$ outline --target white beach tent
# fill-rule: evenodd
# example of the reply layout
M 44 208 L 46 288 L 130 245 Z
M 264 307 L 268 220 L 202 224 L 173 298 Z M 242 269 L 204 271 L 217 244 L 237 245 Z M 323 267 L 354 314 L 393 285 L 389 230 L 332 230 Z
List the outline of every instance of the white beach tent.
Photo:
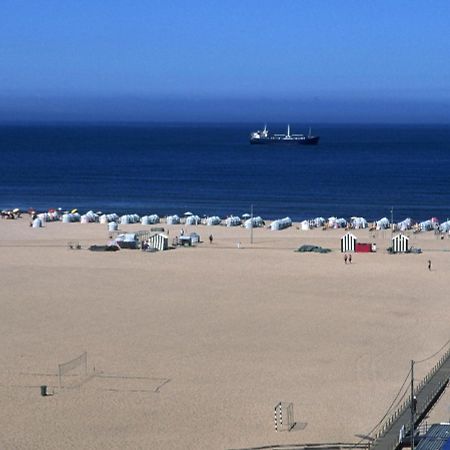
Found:
M 83 223 L 87 223 L 98 222 L 99 219 L 97 214 L 95 213 L 91 210 L 92 211 L 89 211 L 85 214 L 80 217 L 80 222 Z
M 206 219 L 206 225 L 209 226 L 220 225 L 221 223 L 221 218 L 217 216 L 211 216 Z
M 179 224 L 180 222 L 180 217 L 177 215 L 170 215 L 172 216 L 167 216 L 166 221 L 167 224 L 170 225 Z
M 148 216 L 149 223 L 152 224 L 156 224 L 160 223 L 160 217 L 156 214 L 152 214 Z
M 390 225 L 390 224 L 389 220 L 385 217 L 384 217 L 377 221 L 376 222 L 376 229 L 379 230 L 388 229 Z
M 118 230 L 118 223 L 114 221 L 112 221 L 107 224 L 108 228 L 109 233 L 110 232 Z
M 300 227 L 302 231 L 305 231 L 310 230 L 310 222 L 308 220 L 304 220 L 300 223 Z
M 64 223 L 79 222 L 81 217 L 79 213 L 67 213 L 62 215 L 62 222 Z
M 104 214 L 100 216 L 99 221 L 102 224 L 106 224 L 110 222 L 118 221 L 119 220 L 119 216 L 115 213 L 111 213 L 113 214 Z
M 402 221 L 398 223 L 397 224 L 397 229 L 401 231 L 405 231 L 411 229 L 412 225 L 412 220 L 411 218 L 407 218 Z
M 346 233 L 341 239 L 341 252 L 345 253 L 346 252 L 354 252 L 356 247 L 357 239 L 352 233 Z
M 201 223 L 201 218 L 197 215 L 190 215 L 186 217 L 185 224 L 188 225 L 197 225 Z
M 449 232 L 450 230 L 450 221 L 445 221 L 439 225 L 439 231 L 444 232 Z
M 434 229 L 434 226 L 431 220 L 427 220 L 419 223 L 419 227 L 421 231 L 430 231 Z
M 231 216 L 227 218 L 225 222 L 227 227 L 232 227 L 241 225 L 241 221 L 240 217 L 236 216 Z
M 32 224 L 32 228 L 38 228 L 42 227 L 42 220 L 38 217 L 37 217 L 33 220 Z
M 368 227 L 368 223 L 366 219 L 362 217 L 352 217 L 350 223 L 351 221 L 351 224 L 352 228 L 357 229 L 364 229 Z
M 317 217 L 314 219 L 313 220 L 315 227 L 323 227 L 325 223 L 325 219 L 322 217 Z
M 250 218 L 245 221 L 244 223 L 244 227 L 248 229 L 252 227 L 255 228 L 261 227 L 264 226 L 264 222 L 262 218 L 259 216 L 251 218 Z
M 270 227 L 272 231 L 277 230 L 281 230 L 292 226 L 292 220 L 288 217 L 284 217 L 286 218 L 276 220 L 271 223 Z

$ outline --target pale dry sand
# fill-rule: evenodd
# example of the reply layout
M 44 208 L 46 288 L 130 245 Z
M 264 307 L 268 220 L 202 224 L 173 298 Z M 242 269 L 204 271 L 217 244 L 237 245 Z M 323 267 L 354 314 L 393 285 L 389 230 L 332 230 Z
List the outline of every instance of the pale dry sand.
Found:
M 157 253 L 124 250 L 116 253 L 93 253 L 86 250 L 88 245 L 106 243 L 108 233 L 104 225 L 48 223 L 44 229 L 30 229 L 27 217 L 14 221 L 0 220 L 0 303 L 1 307 L 0 390 L 0 449 L 235 449 L 279 444 L 321 442 L 356 442 L 382 417 L 408 372 L 411 359 L 419 360 L 434 352 L 449 339 L 450 239 L 439 240 L 431 233 L 412 236 L 412 244 L 425 250 L 421 255 L 390 255 L 385 252 L 391 232 L 380 232 L 374 237 L 366 230 L 353 232 L 363 241 L 377 241 L 377 254 L 355 254 L 351 265 L 345 265 L 338 247 L 342 230 L 300 231 L 295 227 L 279 232 L 255 228 L 253 246 L 247 229 L 218 227 L 187 227 L 187 231 L 197 230 L 205 242 L 211 232 L 215 243 Z M 87 350 L 90 369 L 98 375 L 75 389 L 57 389 L 57 366 Z M 291 433 L 274 433 L 273 408 L 278 401 L 293 402 L 297 426 Z M 331 254 L 299 254 L 292 250 L 305 243 L 333 248 Z M 448 393 L 432 412 L 429 420 L 440 421 L 449 419 Z M 55 387 L 55 396 L 42 398 L 38 387 L 43 383 Z M 436 361 L 431 360 L 416 367 L 417 382 Z M 66 248 L 68 240 L 78 240 L 83 248 L 78 251 Z M 169 237 L 173 238 L 181 226 L 171 226 Z M 126 230 L 149 228 L 131 224 Z M 427 271 L 427 260 L 432 259 L 433 271 Z

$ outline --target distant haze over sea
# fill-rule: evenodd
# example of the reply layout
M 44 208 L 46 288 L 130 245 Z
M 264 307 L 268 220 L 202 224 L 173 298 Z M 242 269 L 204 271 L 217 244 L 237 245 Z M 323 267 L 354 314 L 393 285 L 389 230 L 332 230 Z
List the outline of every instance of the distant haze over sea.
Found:
M 420 124 L 449 123 L 450 111 L 450 95 L 444 93 L 441 97 L 437 96 L 420 98 L 407 94 L 379 95 L 375 92 L 370 95 L 319 95 L 292 98 L 288 95 L 279 97 L 263 95 L 259 97 L 216 97 L 196 95 L 175 97 L 147 96 L 143 95 L 115 96 L 91 96 L 76 95 L 54 96 L 43 94 L 24 95 L 4 94 L 0 96 L 0 122 L 72 121 L 85 122 L 100 122 L 104 121 L 133 122 L 149 121 L 162 123 L 167 122 L 233 122 L 246 123 L 258 121 L 263 122 L 295 122 L 311 124 L 326 123 L 416 123 Z

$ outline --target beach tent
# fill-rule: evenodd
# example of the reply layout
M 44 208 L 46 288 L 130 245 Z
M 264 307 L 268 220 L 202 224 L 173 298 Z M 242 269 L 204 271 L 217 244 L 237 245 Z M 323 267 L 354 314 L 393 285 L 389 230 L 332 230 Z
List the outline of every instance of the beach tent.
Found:
M 323 227 L 325 223 L 325 219 L 322 217 L 315 217 L 317 218 L 313 219 L 314 226 L 319 227 Z
M 110 232 L 115 231 L 118 229 L 118 225 L 117 222 L 112 221 L 107 224 L 108 228 L 109 233 Z
M 97 214 L 92 211 L 88 211 L 88 212 L 80 217 L 80 222 L 83 223 L 88 223 L 97 222 L 99 219 Z
M 377 221 L 376 222 L 376 229 L 379 230 L 388 229 L 390 225 L 390 224 L 389 220 L 385 217 L 384 217 Z
M 354 252 L 356 247 L 357 239 L 352 233 L 346 233 L 341 239 L 341 252 L 345 253 L 346 252 Z
M 339 218 L 335 220 L 337 221 L 336 222 L 334 228 L 345 228 L 347 225 L 347 220 L 343 218 Z
M 271 223 L 271 227 L 270 225 L 272 231 L 277 230 L 281 230 L 292 226 L 292 220 L 288 217 L 284 217 L 286 218 L 276 220 Z
M 79 222 L 81 217 L 79 213 L 67 213 L 62 215 L 62 222 L 64 223 Z
M 351 221 L 351 224 L 352 228 L 357 229 L 364 229 L 368 227 L 368 223 L 366 219 L 362 217 L 352 217 L 350 223 Z
M 137 237 L 135 233 L 124 233 L 126 234 L 122 234 L 118 235 L 115 241 L 120 248 L 125 248 L 136 249 L 138 240 Z
M 137 223 L 141 220 L 140 219 L 139 215 L 135 214 L 128 214 L 126 215 L 122 215 L 120 218 L 120 224 L 130 224 Z
M 310 229 L 310 222 L 308 220 L 304 220 L 300 223 L 300 227 L 302 231 L 305 231 Z
M 155 224 L 160 223 L 160 217 L 156 214 L 152 214 L 148 216 L 148 220 L 150 224 Z
M 449 232 L 450 230 L 450 221 L 445 221 L 439 225 L 439 231 L 444 232 Z
M 201 218 L 197 215 L 191 215 L 187 217 L 186 216 L 185 224 L 188 225 L 197 225 L 201 223 Z
M 140 223 L 143 225 L 149 225 L 150 223 L 148 217 L 149 216 L 143 216 L 142 218 L 141 216 Z
M 334 228 L 336 223 L 337 218 L 333 216 L 327 219 L 327 226 L 330 228 Z
M 200 243 L 200 235 L 194 232 L 192 233 L 190 233 L 191 242 L 194 244 L 196 243 Z
M 32 228 L 38 228 L 42 227 L 42 223 L 41 219 L 37 217 L 37 218 L 34 219 L 32 223 Z
M 251 218 L 250 218 L 245 221 L 244 223 L 244 227 L 248 229 L 253 227 L 254 228 L 261 227 L 265 224 L 263 220 L 260 216 L 255 217 Z
M 166 221 L 167 224 L 170 225 L 178 224 L 180 223 L 180 219 L 178 215 L 170 215 L 172 216 L 167 216 Z
M 229 227 L 237 226 L 241 225 L 241 221 L 240 217 L 236 216 L 231 216 L 227 218 L 225 222 L 226 222 L 226 226 Z
M 119 216 L 115 213 L 111 213 L 113 214 L 104 214 L 99 217 L 99 222 L 102 224 L 107 224 L 107 223 L 115 221 L 119 221 Z
M 220 225 L 221 223 L 221 218 L 217 216 L 211 216 L 206 219 L 206 225 L 209 226 Z
M 430 231 L 434 229 L 434 226 L 431 220 L 427 220 L 419 223 L 419 227 L 421 231 Z
M 401 253 L 408 252 L 409 246 L 409 239 L 406 235 L 400 234 L 396 234 L 392 239 L 392 251 L 395 253 Z
M 148 240 L 148 247 L 153 248 L 154 248 L 161 251 L 169 249 L 168 248 L 168 236 L 162 233 L 161 233 L 151 236 Z
M 412 225 L 412 220 L 411 218 L 407 218 L 402 221 L 398 223 L 397 224 L 397 229 L 401 231 L 405 231 L 411 229 Z

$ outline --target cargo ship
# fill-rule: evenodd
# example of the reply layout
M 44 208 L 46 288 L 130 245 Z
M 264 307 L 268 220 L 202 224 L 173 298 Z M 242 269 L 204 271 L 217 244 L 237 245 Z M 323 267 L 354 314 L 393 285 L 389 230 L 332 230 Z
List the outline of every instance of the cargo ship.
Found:
M 287 134 L 271 134 L 268 130 L 266 125 L 263 130 L 259 130 L 251 133 L 250 138 L 250 144 L 284 144 L 307 145 L 318 145 L 320 137 L 311 135 L 311 127 L 309 130 L 308 135 L 300 134 L 290 134 L 290 125 L 287 126 Z

